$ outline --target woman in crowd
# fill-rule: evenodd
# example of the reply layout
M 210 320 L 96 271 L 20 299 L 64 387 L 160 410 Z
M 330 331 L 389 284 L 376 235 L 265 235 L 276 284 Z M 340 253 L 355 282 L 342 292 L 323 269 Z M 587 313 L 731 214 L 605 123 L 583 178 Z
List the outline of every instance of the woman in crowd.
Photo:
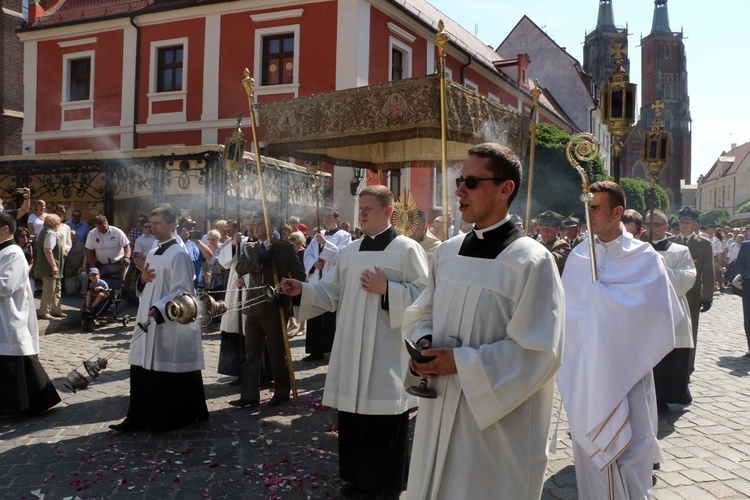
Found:
M 63 318 L 67 316 L 62 310 L 60 302 L 61 296 L 61 283 L 63 275 L 63 254 L 65 242 L 62 235 L 58 230 L 61 223 L 59 216 L 49 213 L 44 220 L 44 227 L 38 238 L 38 256 L 35 262 L 35 276 L 42 279 L 42 296 L 37 318 L 48 320 L 56 318 Z
M 223 246 L 220 244 L 221 234 L 219 230 L 210 230 L 207 234 L 208 247 L 212 253 L 212 257 L 204 262 L 204 269 L 203 274 L 204 282 L 204 286 L 207 291 L 219 292 L 224 289 L 224 275 L 226 270 L 219 264 L 218 258 Z M 225 294 L 221 293 L 215 293 L 211 296 L 216 300 L 223 300 Z
M 32 291 L 35 290 L 35 281 L 33 276 L 34 254 L 34 247 L 31 242 L 30 231 L 26 228 L 22 227 L 18 227 L 14 234 L 14 239 L 16 243 L 22 250 L 28 264 L 28 275 Z
M 282 240 L 284 240 L 289 241 L 290 237 L 290 236 L 293 231 L 291 226 L 287 224 L 284 225 L 280 227 L 280 236 Z
M 46 202 L 40 199 L 35 201 L 34 206 L 34 213 L 29 216 L 27 224 L 28 231 L 36 237 L 39 236 L 44 226 L 44 221 L 47 214 L 46 211 Z
M 289 241 L 293 244 L 294 250 L 300 260 L 304 264 L 304 259 L 305 243 L 306 239 L 304 234 L 300 231 L 294 231 L 289 236 Z M 290 337 L 305 335 L 306 322 L 304 321 L 298 324 L 293 316 L 289 318 L 288 332 Z

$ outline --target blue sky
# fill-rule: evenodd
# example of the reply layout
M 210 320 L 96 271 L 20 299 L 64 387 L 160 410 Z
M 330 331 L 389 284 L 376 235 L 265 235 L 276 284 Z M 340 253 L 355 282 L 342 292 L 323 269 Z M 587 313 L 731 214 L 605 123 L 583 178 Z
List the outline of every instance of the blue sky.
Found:
M 750 141 L 750 98 L 746 97 L 747 84 L 750 80 L 750 64 L 746 63 L 748 55 L 740 56 L 740 45 L 750 21 L 750 2 L 746 0 L 715 0 L 708 2 L 693 0 L 670 0 L 668 4 L 670 27 L 673 32 L 683 30 L 687 55 L 688 87 L 692 120 L 692 183 L 696 182 L 698 175 L 706 173 L 723 151 L 729 150 L 731 143 L 742 144 Z M 564 1 L 560 0 L 508 1 L 468 0 L 429 0 L 432 4 L 471 32 L 486 44 L 496 48 L 525 14 L 551 37 L 582 63 L 583 42 L 586 32 L 595 29 L 599 0 Z M 619 26 L 628 26 L 631 67 L 631 81 L 640 84 L 640 39 L 650 33 L 654 7 L 654 0 L 613 0 L 615 23 Z

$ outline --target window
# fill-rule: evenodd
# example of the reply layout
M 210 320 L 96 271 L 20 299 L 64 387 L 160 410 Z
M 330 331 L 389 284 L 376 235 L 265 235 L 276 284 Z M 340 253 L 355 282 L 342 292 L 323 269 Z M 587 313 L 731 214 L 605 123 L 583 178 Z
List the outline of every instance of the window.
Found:
M 157 73 L 156 92 L 168 92 L 181 91 L 183 87 L 183 45 L 173 45 L 175 46 L 162 47 L 158 48 L 157 55 Z
M 665 48 L 665 59 L 670 59 L 671 55 L 671 47 L 668 45 L 666 45 Z
M 392 37 L 390 37 L 390 42 L 389 65 L 390 70 L 389 75 L 389 81 L 411 78 L 412 74 L 411 66 L 412 52 L 411 47 Z
M 295 55 L 295 38 L 293 33 L 284 34 L 282 35 L 263 37 L 262 85 L 272 85 L 289 84 L 294 83 Z
M 403 79 L 403 53 L 395 47 L 392 47 L 391 60 L 391 80 L 398 80 Z
M 78 59 L 69 60 L 69 72 L 70 78 L 68 102 L 90 100 L 91 74 L 91 58 L 82 58 Z

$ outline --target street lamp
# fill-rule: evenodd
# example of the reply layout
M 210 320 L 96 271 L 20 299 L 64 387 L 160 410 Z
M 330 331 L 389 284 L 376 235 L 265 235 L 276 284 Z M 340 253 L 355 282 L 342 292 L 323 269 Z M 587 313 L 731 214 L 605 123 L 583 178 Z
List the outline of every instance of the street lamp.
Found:
M 655 101 L 651 107 L 655 113 L 655 117 L 650 129 L 644 134 L 641 155 L 641 160 L 645 163 L 650 174 L 650 213 L 649 227 L 653 228 L 653 215 L 655 195 L 655 186 L 659 176 L 669 160 L 669 154 L 671 142 L 671 134 L 664 130 L 661 120 L 661 111 L 665 105 L 660 101 Z M 649 231 L 649 242 L 652 242 L 652 231 Z
M 237 121 L 236 127 L 231 136 L 227 137 L 224 148 L 223 163 L 225 171 L 233 177 L 233 182 L 238 179 L 244 156 L 244 150 L 246 142 L 241 129 L 241 115 Z M 239 193 L 239 186 L 237 192 Z
M 630 83 L 628 74 L 623 66 L 623 59 L 627 49 L 621 44 L 613 44 L 610 50 L 615 60 L 616 69 L 609 78 L 607 83 L 601 88 L 603 121 L 612 137 L 614 153 L 614 178 L 616 183 L 620 183 L 620 155 L 623 145 L 620 140 L 632 125 L 635 119 L 635 108 L 636 84 Z

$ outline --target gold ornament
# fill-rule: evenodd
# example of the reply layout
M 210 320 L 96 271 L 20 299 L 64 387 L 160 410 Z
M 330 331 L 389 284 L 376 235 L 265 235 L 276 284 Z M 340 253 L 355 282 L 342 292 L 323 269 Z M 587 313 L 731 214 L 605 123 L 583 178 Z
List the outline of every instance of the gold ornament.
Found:
M 395 203 L 392 218 L 392 224 L 397 231 L 401 234 L 408 237 L 415 232 L 418 224 L 418 210 L 415 198 L 409 191 L 403 190 L 402 195 L 399 200 Z

